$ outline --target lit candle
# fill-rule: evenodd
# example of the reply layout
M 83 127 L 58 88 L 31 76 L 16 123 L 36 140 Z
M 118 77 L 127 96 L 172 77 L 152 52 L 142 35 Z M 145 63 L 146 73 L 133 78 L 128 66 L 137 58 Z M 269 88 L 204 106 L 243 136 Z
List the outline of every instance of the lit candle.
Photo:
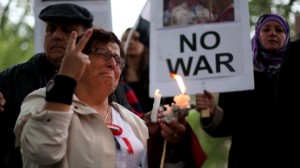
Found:
M 176 105 L 177 106 L 183 109 L 184 108 L 189 108 L 190 106 L 189 102 L 190 100 L 190 96 L 185 94 L 181 94 L 176 96 L 173 98 L 173 99 Z
M 177 106 L 183 109 L 184 108 L 189 108 L 190 106 L 189 102 L 190 100 L 190 96 L 186 94 L 185 94 L 187 89 L 186 88 L 186 87 L 181 76 L 176 74 L 173 74 L 172 72 L 171 77 L 174 78 L 176 80 L 178 85 L 180 89 L 182 94 L 175 96 L 173 99 L 176 105 Z
M 154 99 L 153 108 L 151 114 L 151 122 L 156 123 L 157 121 L 158 107 L 159 109 L 161 98 L 161 94 L 160 94 L 158 89 L 157 88 L 154 94 Z

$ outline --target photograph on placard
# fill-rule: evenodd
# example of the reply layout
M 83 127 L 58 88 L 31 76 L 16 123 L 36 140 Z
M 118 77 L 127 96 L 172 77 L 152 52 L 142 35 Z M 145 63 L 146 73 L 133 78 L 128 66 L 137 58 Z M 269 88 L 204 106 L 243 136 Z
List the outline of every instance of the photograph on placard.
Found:
M 210 23 L 223 22 L 234 21 L 234 5 L 233 0 L 164 0 L 163 5 L 163 25 L 164 27 L 180 25 L 186 25 L 205 24 Z

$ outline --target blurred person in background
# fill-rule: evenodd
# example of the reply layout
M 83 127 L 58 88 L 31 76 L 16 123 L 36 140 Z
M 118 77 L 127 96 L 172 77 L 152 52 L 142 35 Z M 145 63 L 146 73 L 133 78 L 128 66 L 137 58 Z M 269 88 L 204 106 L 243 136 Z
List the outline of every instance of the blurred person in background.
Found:
M 124 69 L 123 75 L 123 79 L 129 86 L 133 91 L 135 93 L 139 103 L 142 110 L 141 113 L 145 113 L 151 111 L 153 105 L 154 99 L 149 96 L 149 86 L 150 82 L 149 78 L 149 60 L 150 62 L 149 53 L 149 48 L 140 41 L 141 35 L 139 31 L 133 30 L 131 37 L 129 41 L 127 50 L 126 51 L 126 65 Z M 128 36 L 131 28 L 128 28 L 125 32 L 122 37 L 122 43 L 124 46 Z M 173 98 L 169 97 L 170 98 L 162 98 L 161 104 L 170 104 L 173 102 Z

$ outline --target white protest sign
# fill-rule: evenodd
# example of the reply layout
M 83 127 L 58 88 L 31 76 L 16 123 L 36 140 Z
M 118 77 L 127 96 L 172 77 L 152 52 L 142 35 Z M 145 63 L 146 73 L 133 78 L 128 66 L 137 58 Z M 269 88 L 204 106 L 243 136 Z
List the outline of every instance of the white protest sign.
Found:
M 166 10 L 166 4 L 162 1 L 151 1 L 151 17 L 150 40 L 150 86 L 149 95 L 153 96 L 154 90 L 159 89 L 163 96 L 174 96 L 179 94 L 180 90 L 175 80 L 171 78 L 170 73 L 175 73 L 182 76 L 187 88 L 187 94 L 195 94 L 201 92 L 206 89 L 212 92 L 223 92 L 254 89 L 252 56 L 250 38 L 250 30 L 248 1 L 234 0 L 231 5 L 232 13 L 234 17 L 232 20 L 224 20 L 220 19 L 221 15 L 217 15 L 217 13 L 213 13 L 214 9 L 209 3 L 206 7 L 200 5 L 196 6 L 196 11 L 190 11 L 194 13 L 190 15 L 185 1 L 181 4 L 177 4 L 169 14 L 172 17 L 181 17 L 177 15 L 183 12 L 185 19 L 180 21 L 181 18 L 173 18 L 173 24 L 164 24 Z

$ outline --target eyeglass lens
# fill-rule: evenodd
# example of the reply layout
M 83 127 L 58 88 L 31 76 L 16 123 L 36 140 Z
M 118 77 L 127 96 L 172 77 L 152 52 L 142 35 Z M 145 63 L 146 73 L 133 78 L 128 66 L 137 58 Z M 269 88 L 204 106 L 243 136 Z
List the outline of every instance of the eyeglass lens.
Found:
M 108 60 L 113 57 L 115 60 L 118 67 L 123 68 L 124 68 L 124 63 L 125 65 L 124 59 L 119 56 L 115 54 L 113 54 L 110 52 L 104 49 L 100 48 L 95 48 L 93 51 L 94 54 L 98 56 L 99 56 L 105 60 Z

